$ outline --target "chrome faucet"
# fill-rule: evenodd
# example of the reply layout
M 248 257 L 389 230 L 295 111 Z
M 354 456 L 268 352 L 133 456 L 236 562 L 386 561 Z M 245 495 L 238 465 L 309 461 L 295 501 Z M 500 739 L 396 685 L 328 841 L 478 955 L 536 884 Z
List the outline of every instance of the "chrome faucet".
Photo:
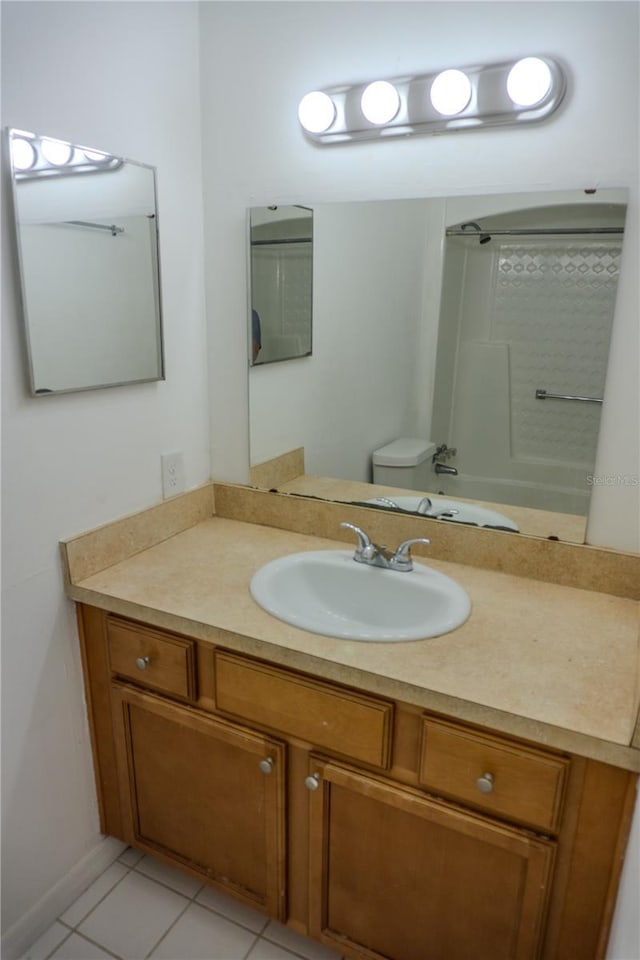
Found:
M 457 448 L 451 448 L 445 443 L 438 446 L 432 457 L 432 462 L 435 468 L 435 473 L 457 476 L 459 471 L 454 467 L 447 465 L 445 461 L 457 455 Z
M 384 505 L 396 510 L 400 510 L 401 509 L 397 503 L 391 499 L 387 497 L 381 496 L 376 499 L 376 503 Z
M 456 476 L 458 475 L 458 469 L 445 463 L 437 462 L 435 464 L 435 473 L 438 475 L 442 474 Z
M 451 518 L 460 512 L 456 509 L 450 508 L 445 508 L 437 510 L 433 510 L 433 502 L 428 496 L 424 496 L 419 502 L 415 512 L 420 515 L 435 519 L 442 518 Z
M 414 569 L 409 547 L 416 543 L 430 544 L 430 540 L 423 538 L 411 538 L 402 542 L 397 548 L 395 553 L 391 553 L 384 545 L 378 545 L 372 542 L 368 535 L 360 528 L 348 522 L 341 522 L 341 527 L 348 528 L 355 532 L 358 538 L 358 544 L 355 550 L 353 559 L 358 562 L 400 572 L 408 572 Z
M 437 519 L 443 518 L 446 519 L 451 519 L 460 512 L 459 510 L 452 508 L 444 508 L 440 510 L 428 515 L 431 517 Z

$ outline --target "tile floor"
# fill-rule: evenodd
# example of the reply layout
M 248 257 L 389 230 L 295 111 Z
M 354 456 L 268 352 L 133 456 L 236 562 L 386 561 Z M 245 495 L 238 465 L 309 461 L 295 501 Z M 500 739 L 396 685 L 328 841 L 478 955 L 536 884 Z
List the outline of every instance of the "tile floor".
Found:
M 243 905 L 190 877 L 129 847 L 101 875 L 24 954 L 23 960 L 146 960 L 306 960 L 339 960 L 338 954 Z

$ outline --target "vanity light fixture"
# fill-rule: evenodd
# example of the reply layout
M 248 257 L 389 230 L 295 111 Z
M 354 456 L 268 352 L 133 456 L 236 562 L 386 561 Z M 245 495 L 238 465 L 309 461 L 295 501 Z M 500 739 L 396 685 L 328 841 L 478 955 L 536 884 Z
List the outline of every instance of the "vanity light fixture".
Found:
M 82 174 L 119 168 L 124 162 L 121 158 L 102 152 L 75 146 L 65 141 L 47 137 L 42 137 L 22 130 L 8 129 L 13 176 L 18 180 L 23 179 Z
M 445 70 L 427 74 L 405 76 L 365 83 L 338 86 L 308 93 L 300 102 L 298 114 L 301 125 L 311 140 L 323 144 L 421 134 L 434 134 L 493 126 L 540 121 L 548 117 L 560 106 L 566 90 L 565 74 L 557 61 L 547 56 L 528 56 L 517 60 Z

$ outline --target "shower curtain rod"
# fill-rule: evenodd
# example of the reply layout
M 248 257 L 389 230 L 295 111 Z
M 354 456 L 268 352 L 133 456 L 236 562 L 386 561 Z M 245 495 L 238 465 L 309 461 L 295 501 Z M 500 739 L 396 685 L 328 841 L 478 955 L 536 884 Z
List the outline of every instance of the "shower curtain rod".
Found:
M 525 236 L 548 235 L 574 235 L 591 234 L 595 235 L 624 234 L 624 227 L 592 227 L 558 228 L 500 229 L 493 229 L 489 227 L 481 227 L 481 233 L 468 231 L 455 227 L 446 229 L 446 236 L 463 236 L 473 238 L 480 236 Z

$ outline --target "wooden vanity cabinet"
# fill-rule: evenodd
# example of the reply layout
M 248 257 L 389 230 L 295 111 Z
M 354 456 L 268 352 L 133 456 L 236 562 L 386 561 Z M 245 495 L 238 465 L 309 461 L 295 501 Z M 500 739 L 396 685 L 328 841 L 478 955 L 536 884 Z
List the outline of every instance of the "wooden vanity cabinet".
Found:
M 532 959 L 538 957 L 556 844 L 421 794 L 417 790 L 377 779 L 344 766 L 312 758 L 313 776 L 318 776 L 319 786 L 310 797 L 310 932 L 338 950 L 354 948 L 358 957 L 401 960 L 468 960 L 472 957 Z
M 635 775 L 618 768 L 545 749 L 411 707 L 81 605 L 78 614 L 103 830 L 200 877 L 350 957 L 371 960 L 596 960 L 604 956 L 634 798 Z
M 284 743 L 218 719 L 119 684 L 113 684 L 114 730 L 125 835 L 132 843 L 150 853 L 169 858 L 273 916 L 284 920 L 285 898 L 285 812 L 284 785 L 286 749 Z

